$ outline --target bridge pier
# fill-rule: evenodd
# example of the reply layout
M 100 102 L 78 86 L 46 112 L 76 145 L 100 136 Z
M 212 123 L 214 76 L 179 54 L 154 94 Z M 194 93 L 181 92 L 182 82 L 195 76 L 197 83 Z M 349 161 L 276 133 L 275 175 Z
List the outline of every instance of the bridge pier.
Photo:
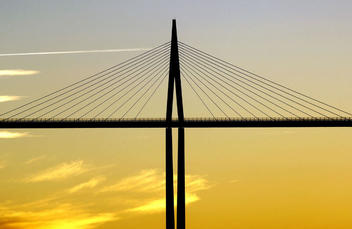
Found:
M 173 157 L 172 150 L 173 152 L 172 137 L 172 128 L 167 126 L 166 131 L 166 152 L 165 156 L 166 162 L 166 211 L 166 229 L 175 229 L 174 212 L 174 197 L 173 176 Z
M 178 149 L 177 172 L 177 229 L 185 229 L 185 131 L 183 127 L 178 127 Z M 174 192 L 173 165 L 173 151 L 172 128 L 167 126 L 166 131 L 166 152 L 165 156 L 166 160 L 166 229 L 175 229 L 174 199 Z
M 169 77 L 167 98 L 166 121 L 168 125 L 166 128 L 166 222 L 166 228 L 169 229 L 174 228 L 175 224 L 173 198 L 174 192 L 173 188 L 172 159 L 172 119 L 173 101 L 174 89 L 176 96 L 177 112 L 180 125 L 178 128 L 178 170 L 177 193 L 177 229 L 185 229 L 185 174 L 184 151 L 184 118 L 182 96 L 182 92 L 180 72 L 179 59 L 177 35 L 176 20 L 172 20 L 172 30 L 171 41 L 170 58 Z
M 178 171 L 177 184 L 177 229 L 185 229 L 185 136 L 184 129 L 185 128 L 182 127 L 178 128 L 178 168 L 177 173 Z

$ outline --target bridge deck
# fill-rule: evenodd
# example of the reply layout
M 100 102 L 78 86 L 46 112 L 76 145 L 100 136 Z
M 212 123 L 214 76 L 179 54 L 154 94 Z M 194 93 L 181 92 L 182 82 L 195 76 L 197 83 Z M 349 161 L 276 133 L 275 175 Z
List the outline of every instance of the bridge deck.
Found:
M 67 120 L 51 119 L 17 119 L 0 120 L 0 129 L 21 129 L 44 128 L 156 128 L 175 127 L 198 128 L 212 128 L 216 127 L 233 128 L 259 128 L 282 127 L 352 127 L 352 118 L 285 118 L 287 119 L 279 118 L 253 118 L 231 119 L 208 119 L 190 118 L 192 119 L 187 119 L 182 123 L 177 120 L 168 123 L 165 119 L 125 119 L 121 120 L 117 119 L 71 119 Z

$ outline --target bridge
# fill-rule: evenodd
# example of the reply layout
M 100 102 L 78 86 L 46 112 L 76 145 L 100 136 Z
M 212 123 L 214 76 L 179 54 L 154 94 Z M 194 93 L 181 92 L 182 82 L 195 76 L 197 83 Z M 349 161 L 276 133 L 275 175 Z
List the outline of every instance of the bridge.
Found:
M 186 118 L 182 123 L 178 119 L 174 119 L 170 122 L 168 122 L 164 119 L 125 119 L 121 120 L 117 119 L 69 119 L 63 120 L 41 119 L 7 120 L 1 121 L 1 128 L 15 128 L 19 129 L 24 128 L 26 129 L 31 128 L 109 128 L 165 128 L 169 127 L 176 128 L 180 127 L 195 128 L 224 128 L 228 127 L 235 128 L 250 128 L 287 127 L 351 127 L 352 118 L 289 118 L 285 119 L 281 118 L 247 118 L 227 119 L 223 118 L 219 119 L 201 118 Z
M 173 19 L 171 40 L 139 55 L 39 98 L 0 114 L 0 128 L 14 129 L 23 128 L 165 128 L 166 157 L 166 229 L 175 229 L 172 128 L 178 128 L 177 181 L 177 214 L 176 223 L 178 229 L 185 229 L 185 223 L 185 128 L 268 128 L 291 127 L 352 127 L 352 114 L 348 112 L 280 84 L 209 54 L 178 40 L 177 35 L 176 21 Z M 157 117 L 140 117 L 155 97 L 166 97 L 166 112 Z M 190 108 L 202 108 L 203 112 L 197 117 L 185 117 L 183 102 L 191 101 Z M 167 86 L 166 96 L 160 94 L 164 82 Z M 188 89 L 192 94 L 184 99 L 183 89 Z M 173 117 L 174 97 L 177 110 L 177 118 Z M 186 83 L 186 87 L 182 86 L 181 81 Z M 198 105 L 194 104 L 198 100 Z

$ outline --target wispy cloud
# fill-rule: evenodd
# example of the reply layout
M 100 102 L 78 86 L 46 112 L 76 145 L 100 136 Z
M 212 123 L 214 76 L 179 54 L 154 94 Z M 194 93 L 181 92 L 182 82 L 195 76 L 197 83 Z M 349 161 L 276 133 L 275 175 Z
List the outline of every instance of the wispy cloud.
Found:
M 106 222 L 115 221 L 119 219 L 114 213 L 90 213 L 80 208 L 74 206 L 70 204 L 62 204 L 51 208 L 36 210 L 15 210 L 4 207 L 0 208 L 1 219 L 0 220 L 0 228 L 4 228 L 21 229 L 25 228 L 40 229 L 89 229 L 94 228 Z
M 237 179 L 236 179 L 229 180 L 229 183 L 234 184 L 234 183 L 238 183 L 240 181 Z
M 75 186 L 68 190 L 69 193 L 74 193 L 79 191 L 83 189 L 89 188 L 93 188 L 95 187 L 106 179 L 105 177 L 96 177 L 91 179 L 86 182 L 84 182 Z
M 24 97 L 20 96 L 16 96 L 2 95 L 4 96 L 0 96 L 0 103 L 5 102 L 20 100 L 20 99 Z
M 152 213 L 160 212 L 165 210 L 165 198 L 159 198 L 161 199 L 152 200 L 133 208 L 131 208 L 127 210 L 128 212 L 145 213 L 151 214 Z M 187 192 L 185 197 L 186 203 L 186 205 L 197 201 L 200 200 L 199 196 L 193 193 L 191 193 Z M 174 199 L 174 206 L 177 206 L 177 197 L 175 194 Z
M 77 193 L 86 189 L 85 195 L 94 194 L 98 193 L 88 190 L 99 187 L 107 178 L 100 176 L 91 178 L 68 189 L 59 190 L 48 197 L 27 203 L 18 204 L 17 201 L 9 201 L 0 204 L 0 228 L 23 229 L 23 228 L 44 229 L 59 229 L 63 228 L 72 229 L 90 229 L 102 227 L 104 223 L 113 222 L 125 217 L 142 214 L 152 214 L 165 211 L 165 201 L 164 197 L 165 179 L 165 175 L 163 171 L 159 169 L 147 169 L 126 177 L 109 186 L 102 187 L 103 192 L 99 192 L 99 207 L 102 201 L 105 202 L 117 201 L 119 208 L 114 204 L 114 212 L 100 211 L 101 207 L 94 208 L 95 202 L 88 204 L 83 200 L 74 196 L 74 200 L 68 203 L 72 197 L 71 193 Z M 43 171 L 28 178 L 26 182 L 36 182 L 62 179 L 80 174 L 97 169 L 97 167 L 88 166 L 84 161 L 73 161 L 59 164 Z M 207 179 L 203 176 L 186 174 L 186 203 L 187 205 L 201 200 L 200 193 L 201 190 L 206 190 L 210 188 Z M 115 194 L 106 192 L 121 192 L 122 199 L 116 198 Z M 177 182 L 177 176 L 175 176 L 175 187 Z M 36 161 L 35 159 L 42 157 L 37 157 L 30 160 Z M 175 207 L 177 202 L 175 195 Z
M 104 187 L 100 192 L 122 191 L 146 192 L 154 192 L 159 190 L 163 188 L 163 184 L 165 183 L 163 178 L 163 174 L 161 173 L 156 169 L 150 169 L 148 170 L 143 170 L 136 175 L 125 178 L 113 185 Z
M 208 186 L 208 182 L 205 178 L 195 175 L 186 175 L 186 196 L 185 194 L 186 205 L 193 203 L 200 200 L 200 198 L 197 192 L 202 190 L 206 190 L 210 188 L 209 184 Z M 165 198 L 163 197 L 158 197 L 160 198 L 156 198 L 149 200 L 141 202 L 138 206 L 128 209 L 127 208 L 127 212 L 132 212 L 144 214 L 151 214 L 153 213 L 165 211 Z M 174 198 L 174 205 L 176 208 L 177 204 L 177 195 L 175 195 Z M 177 189 L 177 176 L 175 176 L 175 183 L 174 185 Z
M 5 162 L 4 161 L 0 161 L 0 169 L 2 169 L 6 167 L 5 164 Z
M 15 69 L 2 69 L 4 70 L 0 70 L 0 77 L 5 76 L 21 76 L 30 75 L 34 75 L 39 73 L 39 71 L 35 70 L 31 70 Z
M 27 182 L 35 182 L 48 181 L 59 180 L 64 179 L 71 176 L 76 176 L 86 172 L 89 171 L 88 167 L 86 166 L 82 160 L 78 161 L 75 161 L 67 163 L 63 163 L 56 166 L 52 168 L 50 168 L 37 174 L 26 179 Z
M 132 207 L 126 210 L 126 212 L 145 213 L 151 213 L 163 211 L 165 210 L 165 201 L 164 197 L 160 196 L 160 193 L 164 193 L 163 191 L 165 187 L 165 173 L 164 173 L 157 169 L 151 169 L 147 170 L 143 170 L 137 174 L 123 179 L 115 184 L 101 188 L 100 192 L 126 192 L 130 193 L 134 192 L 141 193 L 139 192 L 148 193 L 154 196 L 144 200 L 138 201 L 137 206 Z M 186 204 L 189 204 L 201 200 L 197 193 L 202 190 L 206 190 L 210 188 L 210 186 L 205 178 L 201 176 L 188 174 L 186 177 Z M 177 187 L 177 175 L 174 175 L 174 186 Z M 178 202 L 175 200 L 175 204 Z
M 39 161 L 47 157 L 44 155 L 42 155 L 28 160 L 24 163 L 28 165 L 29 165 Z
M 100 192 L 109 192 L 113 191 L 118 192 L 126 191 L 137 192 L 159 192 L 165 188 L 165 173 L 164 173 L 157 169 L 149 169 L 147 170 L 142 170 L 136 175 L 125 178 L 115 184 L 102 188 Z M 186 174 L 186 187 L 189 192 L 194 192 L 205 189 L 209 189 L 208 181 L 202 176 Z M 177 186 L 177 176 L 175 173 L 174 178 L 174 185 Z
M 34 52 L 14 53 L 4 53 L 0 54 L 0 57 L 21 56 L 25 56 L 42 55 L 49 55 L 68 54 L 79 54 L 96 53 L 100 53 L 119 52 L 127 52 L 146 51 L 150 49 L 151 48 L 128 48 L 126 49 L 109 49 L 89 50 L 82 50 L 62 51 L 56 51 L 38 52 Z
M 26 132 L 14 132 L 4 131 L 0 131 L 0 139 L 11 139 L 23 137 L 29 136 L 30 135 Z

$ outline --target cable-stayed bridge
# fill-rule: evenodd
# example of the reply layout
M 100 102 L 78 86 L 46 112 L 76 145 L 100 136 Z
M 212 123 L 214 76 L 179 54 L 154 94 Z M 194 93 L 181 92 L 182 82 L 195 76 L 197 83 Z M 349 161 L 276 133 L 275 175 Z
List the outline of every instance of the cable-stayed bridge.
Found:
M 175 228 L 172 145 L 172 128 L 178 128 L 177 193 L 177 229 L 185 228 L 185 173 L 184 150 L 185 128 L 209 128 L 230 127 L 244 128 L 253 127 L 257 128 L 278 127 L 352 127 L 352 114 L 336 107 L 275 82 L 225 61 L 182 42 L 177 40 L 176 21 L 173 22 L 171 42 L 167 42 L 141 54 L 51 93 L 5 112 L 0 112 L 0 128 L 166 128 L 166 229 Z M 173 106 L 177 107 L 177 115 L 173 115 Z

